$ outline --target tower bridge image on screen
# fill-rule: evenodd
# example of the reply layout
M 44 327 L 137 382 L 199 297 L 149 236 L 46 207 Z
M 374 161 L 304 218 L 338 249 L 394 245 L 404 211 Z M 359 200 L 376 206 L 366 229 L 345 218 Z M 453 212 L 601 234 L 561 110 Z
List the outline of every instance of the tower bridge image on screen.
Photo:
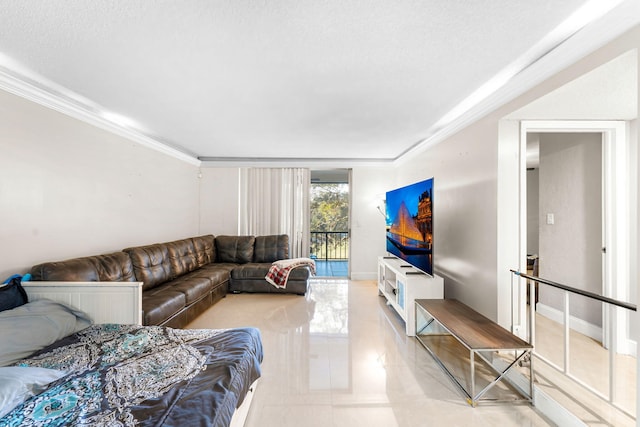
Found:
M 394 190 L 387 193 L 386 208 L 387 217 L 386 221 L 387 225 L 386 235 L 387 243 L 387 251 L 395 255 L 428 274 L 432 274 L 433 232 L 432 206 L 433 200 L 433 179 L 424 181 Z

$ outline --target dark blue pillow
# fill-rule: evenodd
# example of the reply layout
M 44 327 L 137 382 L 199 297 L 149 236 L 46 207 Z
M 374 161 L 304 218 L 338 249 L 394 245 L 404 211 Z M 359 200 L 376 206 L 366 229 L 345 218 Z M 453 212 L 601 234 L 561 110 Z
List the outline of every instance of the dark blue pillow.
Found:
M 28 298 L 26 292 L 21 284 L 21 277 L 12 277 L 6 285 L 0 285 L 0 311 L 9 310 L 20 306 L 28 302 Z

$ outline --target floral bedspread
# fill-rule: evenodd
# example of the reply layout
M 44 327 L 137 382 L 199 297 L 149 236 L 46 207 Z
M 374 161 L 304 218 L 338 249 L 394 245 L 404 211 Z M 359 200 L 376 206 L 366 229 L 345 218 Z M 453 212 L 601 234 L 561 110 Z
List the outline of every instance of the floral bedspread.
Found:
M 241 402 L 251 383 L 260 376 L 262 349 L 259 330 L 251 328 L 220 330 L 197 329 L 187 330 L 153 326 L 148 327 L 106 324 L 91 326 L 18 363 L 22 366 L 33 366 L 62 370 L 70 374 L 51 384 L 48 389 L 26 401 L 0 420 L 0 426 L 128 426 L 151 425 L 228 425 L 234 410 Z

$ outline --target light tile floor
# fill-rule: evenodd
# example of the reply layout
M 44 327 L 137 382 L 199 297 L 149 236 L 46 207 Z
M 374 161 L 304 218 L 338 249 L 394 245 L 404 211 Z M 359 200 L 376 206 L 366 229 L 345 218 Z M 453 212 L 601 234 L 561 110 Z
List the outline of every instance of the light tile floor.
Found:
M 341 427 L 487 426 L 544 426 L 551 425 L 529 404 L 488 404 L 473 408 L 466 404 L 460 393 L 417 341 L 405 335 L 403 323 L 378 294 L 375 282 L 314 279 L 307 296 L 263 294 L 231 294 L 204 313 L 188 326 L 192 328 L 221 328 L 253 325 L 261 330 L 265 352 L 262 373 L 245 426 Z

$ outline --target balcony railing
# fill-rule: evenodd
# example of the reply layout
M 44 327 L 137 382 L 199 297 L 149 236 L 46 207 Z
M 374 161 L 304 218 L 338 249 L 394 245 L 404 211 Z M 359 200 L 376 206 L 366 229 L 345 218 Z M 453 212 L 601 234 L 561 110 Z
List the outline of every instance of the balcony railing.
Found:
M 328 232 L 324 231 L 311 231 L 311 241 L 310 250 L 311 258 L 319 260 L 347 260 L 349 252 L 349 238 L 347 231 L 332 231 Z

